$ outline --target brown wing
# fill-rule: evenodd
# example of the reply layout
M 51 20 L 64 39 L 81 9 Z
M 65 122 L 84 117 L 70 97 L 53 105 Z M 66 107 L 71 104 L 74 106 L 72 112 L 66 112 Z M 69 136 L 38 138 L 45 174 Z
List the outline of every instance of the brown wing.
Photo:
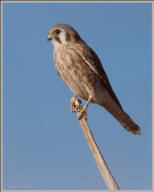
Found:
M 80 44 L 82 45 L 79 50 L 78 48 L 78 50 L 80 55 L 84 60 L 90 67 L 102 80 L 104 87 L 106 87 L 106 88 L 115 102 L 116 102 L 121 109 L 122 109 L 122 107 L 120 103 L 111 86 L 108 78 L 106 74 L 105 70 L 104 70 L 100 60 L 99 59 L 95 52 L 83 42 Z

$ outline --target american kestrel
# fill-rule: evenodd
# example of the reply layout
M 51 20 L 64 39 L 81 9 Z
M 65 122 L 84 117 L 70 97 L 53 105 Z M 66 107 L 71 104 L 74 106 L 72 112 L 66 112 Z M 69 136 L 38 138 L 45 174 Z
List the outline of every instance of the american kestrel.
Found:
M 66 24 L 57 24 L 51 28 L 49 32 L 48 39 L 52 41 L 54 48 L 54 60 L 57 71 L 60 76 L 64 82 L 75 94 L 71 101 L 71 105 L 73 106 L 73 100 L 78 96 L 87 101 L 81 112 L 77 115 L 79 120 L 85 112 L 86 114 L 87 107 L 90 102 L 98 104 L 102 106 L 118 120 L 123 126 L 126 130 L 134 134 L 141 134 L 139 126 L 135 123 L 133 121 L 123 109 L 120 103 L 111 86 L 108 78 L 104 70 L 100 60 L 94 51 L 84 42 L 76 31 L 70 26 Z

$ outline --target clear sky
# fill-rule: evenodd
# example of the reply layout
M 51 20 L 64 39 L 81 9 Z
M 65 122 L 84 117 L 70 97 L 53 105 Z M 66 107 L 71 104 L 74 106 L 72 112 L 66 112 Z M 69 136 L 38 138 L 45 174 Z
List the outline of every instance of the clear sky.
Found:
M 142 132 L 142 136 L 136 136 L 129 133 L 106 111 L 101 107 L 91 103 L 88 108 L 88 123 L 93 133 L 99 147 L 121 189 L 143 189 L 147 190 L 152 188 L 152 78 L 152 7 L 151 3 L 43 3 L 4 3 L 3 6 L 3 165 L 3 173 L 4 186 L 18 187 L 26 185 L 31 185 L 37 189 L 107 189 L 106 185 L 99 172 L 88 145 L 75 114 L 70 112 L 70 100 L 73 94 L 69 88 L 62 82 L 55 69 L 52 55 L 53 47 L 47 40 L 49 29 L 54 25 L 58 23 L 65 23 L 74 27 L 89 46 L 93 48 L 100 58 L 114 90 L 126 112 L 130 115 L 135 122 L 140 125 Z

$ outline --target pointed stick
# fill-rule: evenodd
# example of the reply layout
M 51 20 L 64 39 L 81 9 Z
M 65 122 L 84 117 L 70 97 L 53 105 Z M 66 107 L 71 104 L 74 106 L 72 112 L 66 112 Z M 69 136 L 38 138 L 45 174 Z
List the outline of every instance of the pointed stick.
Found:
M 97 165 L 100 171 L 100 172 L 104 179 L 107 185 L 110 190 L 120 190 L 120 189 L 117 183 L 112 175 L 112 174 L 107 165 L 107 164 L 104 159 L 97 145 L 90 129 L 85 119 L 85 115 L 84 114 L 80 120 L 80 124 L 87 140 L 89 146 L 91 150 Z M 79 101 L 77 97 L 74 106 L 74 107 L 76 110 L 77 116 L 80 111 L 82 107 L 80 103 L 81 103 L 80 100 Z

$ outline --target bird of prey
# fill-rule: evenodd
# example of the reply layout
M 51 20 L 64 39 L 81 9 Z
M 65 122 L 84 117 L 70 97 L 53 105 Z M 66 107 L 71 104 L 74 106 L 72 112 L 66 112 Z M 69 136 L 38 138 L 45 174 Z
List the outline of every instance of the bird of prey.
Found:
M 117 119 L 126 130 L 134 134 L 141 134 L 140 128 L 130 117 L 123 109 L 120 103 L 111 86 L 108 78 L 104 70 L 100 60 L 96 54 L 86 43 L 80 36 L 75 29 L 73 29 L 70 25 L 64 24 L 57 24 L 51 28 L 49 32 L 48 39 L 52 41 L 54 48 L 54 59 L 55 65 L 59 75 L 67 86 L 73 91 L 75 95 L 71 100 L 71 105 L 73 106 L 73 102 L 76 97 L 80 97 L 86 101 L 85 105 L 78 115 L 78 119 L 81 119 L 82 115 L 87 112 L 86 111 L 89 103 L 94 103 L 98 104 L 102 106 Z

